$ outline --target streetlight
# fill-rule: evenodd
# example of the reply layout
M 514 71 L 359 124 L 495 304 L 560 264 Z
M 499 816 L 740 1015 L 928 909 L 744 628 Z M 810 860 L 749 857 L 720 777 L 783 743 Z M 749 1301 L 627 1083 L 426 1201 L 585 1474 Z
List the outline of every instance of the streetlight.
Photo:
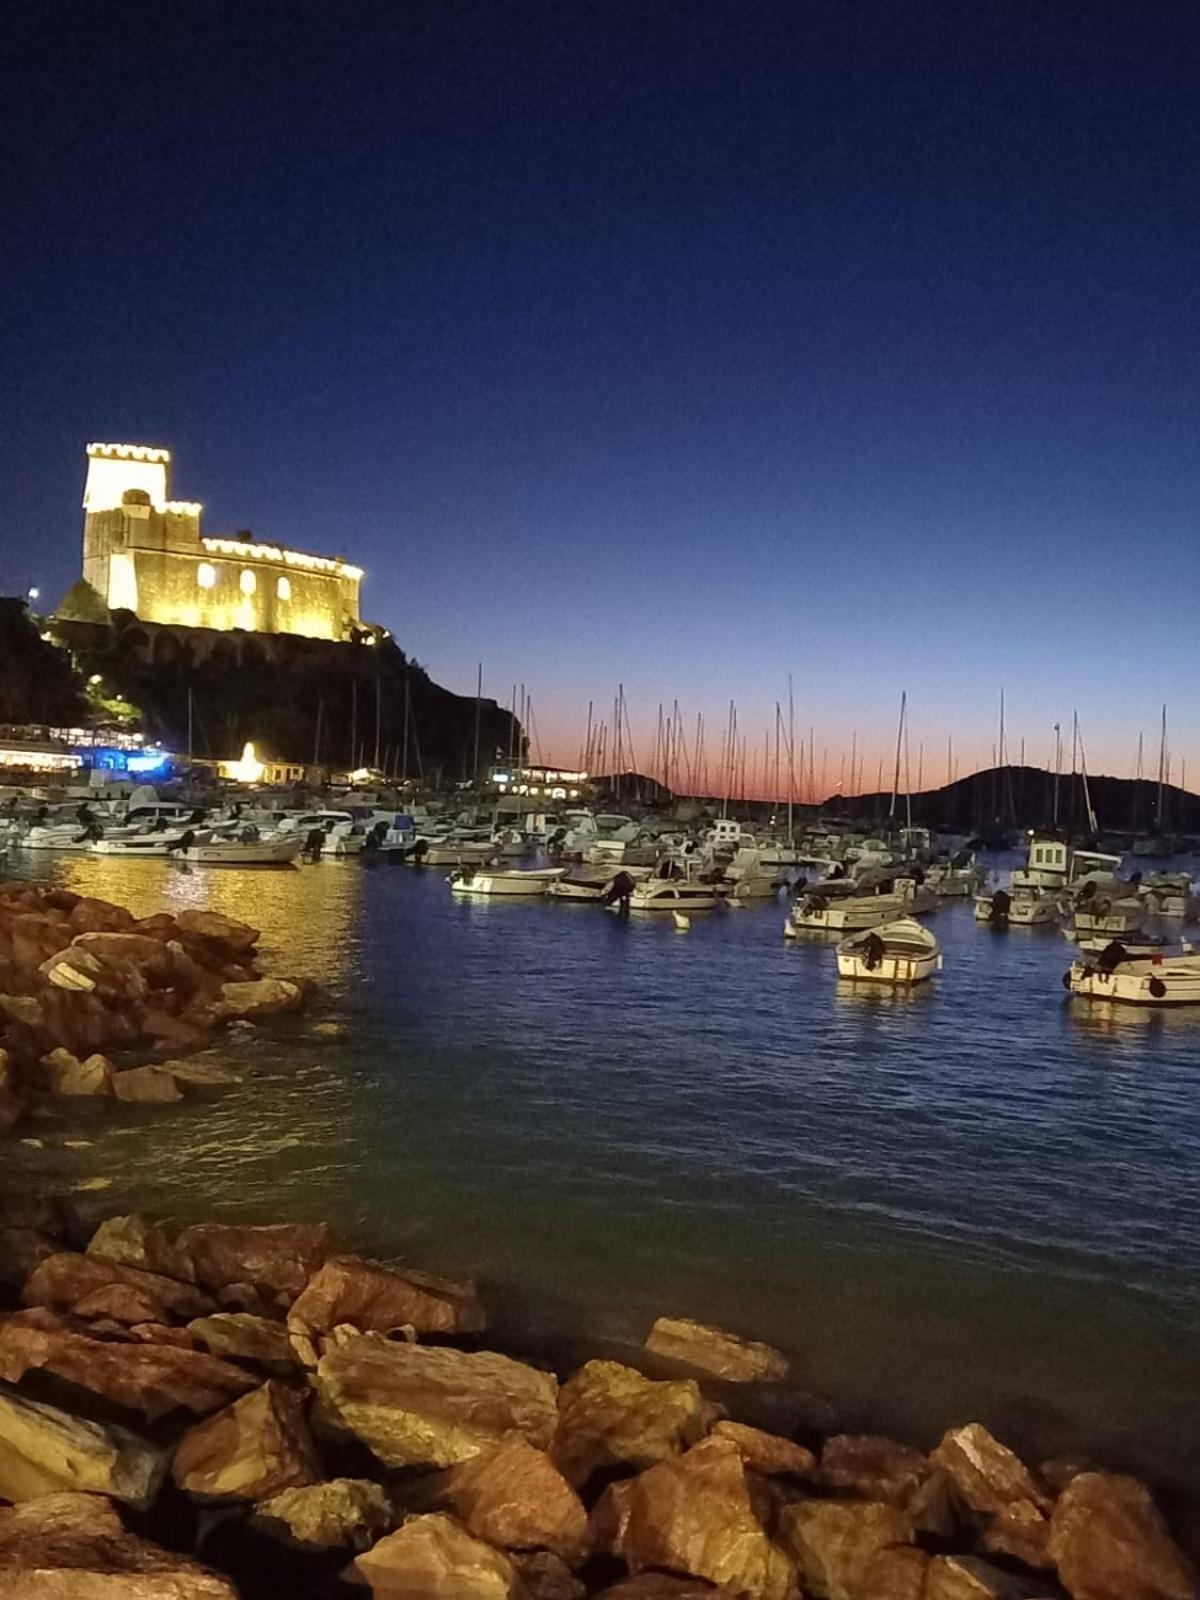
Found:
M 40 596 L 40 589 L 36 586 L 30 586 L 27 591 L 27 598 L 32 601 L 36 601 Z

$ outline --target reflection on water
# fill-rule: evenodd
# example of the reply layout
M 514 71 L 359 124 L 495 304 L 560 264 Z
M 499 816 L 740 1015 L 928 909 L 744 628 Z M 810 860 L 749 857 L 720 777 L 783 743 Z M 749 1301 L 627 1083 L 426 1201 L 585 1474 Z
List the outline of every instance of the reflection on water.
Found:
M 880 1008 L 902 1007 L 921 1004 L 930 998 L 935 978 L 913 985 L 896 985 L 859 979 L 845 978 L 838 976 L 833 993 L 839 1004 Z
M 1196 1068 L 1197 1017 L 1071 1004 L 1060 985 L 1074 950 L 1051 932 L 978 928 L 966 902 L 936 914 L 945 970 L 912 993 L 839 982 L 830 938 L 783 940 L 783 902 L 697 918 L 682 938 L 669 917 L 621 918 L 589 905 L 457 902 L 441 874 L 328 862 L 287 873 L 180 872 L 169 863 L 74 857 L 52 867 L 56 881 L 148 911 L 205 903 L 262 926 L 272 969 L 319 980 L 316 1012 L 216 1049 L 248 1072 L 240 1088 L 203 1106 L 121 1111 L 48 1132 L 46 1149 L 12 1146 L 15 1164 L 69 1185 L 112 1177 L 102 1202 L 191 1216 L 328 1217 L 355 1243 L 446 1271 L 478 1270 L 501 1326 L 546 1339 L 576 1328 L 634 1347 L 661 1312 L 706 1316 L 776 1342 L 793 1354 L 803 1384 L 829 1395 L 852 1425 L 901 1428 L 923 1442 L 948 1423 L 976 1416 L 1033 1449 L 1106 1451 L 1116 1463 L 1200 1478 L 1200 1121 Z M 67 1150 L 59 1133 L 94 1143 Z

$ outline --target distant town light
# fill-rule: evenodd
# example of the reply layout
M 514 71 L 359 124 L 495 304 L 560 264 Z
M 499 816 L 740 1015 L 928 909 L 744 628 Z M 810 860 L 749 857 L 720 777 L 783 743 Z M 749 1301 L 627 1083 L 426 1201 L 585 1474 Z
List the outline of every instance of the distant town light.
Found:
M 102 682 L 102 675 L 97 673 L 90 676 L 88 680 L 89 686 L 99 686 Z
M 36 586 L 31 586 L 27 592 L 28 599 L 35 601 L 40 597 L 40 589 Z
M 229 773 L 236 781 L 248 784 L 260 782 L 266 767 L 257 757 L 254 742 L 246 741 L 240 760 L 229 764 Z

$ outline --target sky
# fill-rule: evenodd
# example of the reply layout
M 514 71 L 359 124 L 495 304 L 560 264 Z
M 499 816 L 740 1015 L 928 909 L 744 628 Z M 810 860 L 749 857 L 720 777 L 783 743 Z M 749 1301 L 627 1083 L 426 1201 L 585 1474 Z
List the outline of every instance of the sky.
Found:
M 1078 710 L 1090 771 L 1132 772 L 1140 732 L 1153 770 L 1162 702 L 1168 702 L 1173 771 L 1200 771 L 1200 711 L 1191 688 L 1199 565 L 1200 14 L 1193 4 L 751 0 L 432 0 L 83 6 L 50 0 L 11 14 L 3 59 L 0 503 L 0 590 L 60 595 L 79 574 L 84 447 L 91 439 L 167 445 L 175 455 L 174 495 L 203 502 L 206 533 L 244 530 L 364 566 L 363 609 L 447 686 L 508 701 L 517 683 L 532 697 L 536 750 L 566 765 L 579 759 L 589 699 L 606 718 L 623 683 L 639 765 L 650 766 L 658 705 L 678 704 L 692 744 L 700 714 L 712 769 L 733 700 L 752 770 L 793 680 L 796 725 L 829 789 L 846 780 L 852 739 L 869 788 L 891 766 L 901 690 L 909 696 L 909 770 L 929 782 L 992 761 L 1003 689 L 1009 754 L 1044 764 Z

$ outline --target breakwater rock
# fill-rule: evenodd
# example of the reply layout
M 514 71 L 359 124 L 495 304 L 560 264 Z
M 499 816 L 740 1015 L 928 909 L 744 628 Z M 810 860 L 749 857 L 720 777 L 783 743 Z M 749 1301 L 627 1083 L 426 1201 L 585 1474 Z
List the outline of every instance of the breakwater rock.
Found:
M 212 1064 L 177 1060 L 206 1046 L 220 1027 L 298 1008 L 304 997 L 299 984 L 260 972 L 256 951 L 259 935 L 254 927 L 212 911 L 192 910 L 137 919 L 123 907 L 63 890 L 20 883 L 0 884 L 0 1133 L 40 1105 L 63 1100 L 168 1103 L 218 1088 L 231 1079 L 228 1070 Z
M 346 1254 L 326 1226 L 173 1225 L 143 1217 L 113 1217 L 88 1230 L 64 1203 L 0 1196 L 0 1255 L 9 1303 L 0 1303 L 0 1502 L 0 1594 L 18 1596 L 130 1595 L 136 1600 L 331 1600 L 338 1595 L 397 1600 L 864 1600 L 1198 1600 L 1197 1578 L 1146 1485 L 1079 1460 L 1030 1466 L 978 1422 L 951 1429 L 930 1452 L 876 1435 L 793 1436 L 763 1429 L 761 1395 L 788 1381 L 782 1354 L 697 1322 L 657 1324 L 637 1365 L 594 1359 L 573 1373 L 555 1372 L 490 1347 L 485 1306 L 474 1284 Z

